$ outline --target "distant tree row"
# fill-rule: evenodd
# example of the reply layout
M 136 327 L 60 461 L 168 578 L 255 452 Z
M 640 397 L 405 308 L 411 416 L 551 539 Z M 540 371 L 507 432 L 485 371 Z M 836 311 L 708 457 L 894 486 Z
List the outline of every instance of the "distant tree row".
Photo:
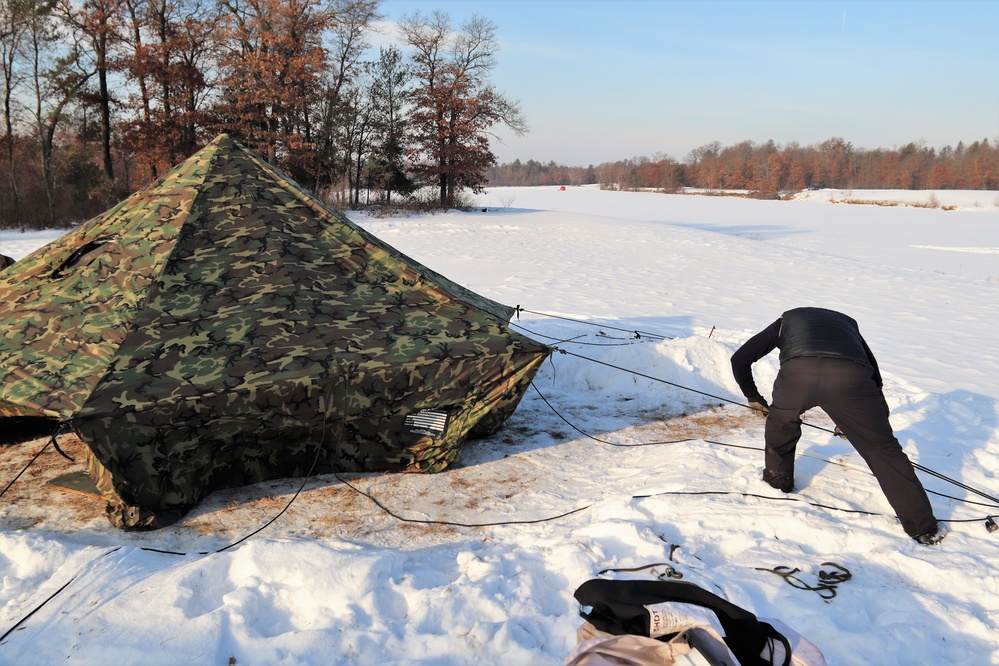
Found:
M 486 168 L 496 162 L 490 148 L 491 128 L 502 123 L 523 134 L 527 124 L 517 104 L 496 91 L 489 81 L 498 48 L 495 24 L 476 15 L 455 29 L 444 12 L 406 16 L 399 24 L 398 43 L 372 52 L 371 39 L 382 18 L 378 0 L 0 0 L 0 228 L 59 225 L 89 218 L 152 180 L 225 131 L 281 168 L 317 195 L 341 205 L 357 204 L 371 197 L 383 200 L 430 185 L 435 192 L 433 205 L 453 206 L 461 190 L 481 188 Z
M 685 186 L 749 190 L 767 194 L 814 185 L 850 188 L 999 188 L 999 149 L 987 140 L 936 150 L 915 143 L 896 150 L 861 150 L 838 138 L 813 146 L 742 143 L 726 148 L 715 142 L 696 149 L 682 163 L 661 154 L 582 168 L 530 161 L 497 166 L 491 147 L 494 128 L 504 124 L 520 135 L 528 128 L 518 104 L 496 91 L 490 81 L 498 49 L 495 24 L 477 15 L 456 28 L 444 12 L 403 17 L 394 43 L 375 51 L 371 42 L 381 20 L 379 0 L 0 0 L 0 228 L 56 226 L 88 219 L 159 176 L 222 132 L 227 132 L 280 167 L 319 197 L 343 207 L 433 190 L 426 204 L 448 208 L 461 201 L 460 192 L 489 184 L 603 184 L 616 187 L 674 189 Z
M 532 159 L 524 162 L 518 159 L 513 162 L 493 166 L 486 172 L 490 185 L 504 186 L 584 185 L 600 183 L 597 169 L 592 165 L 587 167 L 567 166 L 551 161 L 544 163 Z M 601 165 L 601 169 L 608 165 Z M 610 171 L 606 175 L 611 176 Z
M 695 149 L 681 162 L 661 154 L 586 167 L 569 167 L 552 162 L 516 161 L 492 167 L 487 173 L 492 185 L 571 185 L 595 183 L 625 189 L 649 188 L 671 190 L 685 187 L 750 191 L 766 196 L 813 186 L 843 189 L 999 189 L 999 143 L 993 144 L 987 139 L 936 150 L 914 142 L 893 150 L 861 150 L 840 138 L 832 138 L 818 145 L 803 147 L 794 142 L 782 147 L 771 141 L 761 144 L 745 141 L 726 148 L 715 142 Z

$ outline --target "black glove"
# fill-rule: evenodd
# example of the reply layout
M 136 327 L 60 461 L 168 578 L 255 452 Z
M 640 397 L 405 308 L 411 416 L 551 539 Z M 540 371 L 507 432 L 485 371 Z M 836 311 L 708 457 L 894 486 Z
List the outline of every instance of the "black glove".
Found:
M 762 397 L 758 397 L 749 401 L 749 407 L 754 410 L 760 412 L 764 417 L 768 415 L 769 411 L 769 406 L 766 400 Z

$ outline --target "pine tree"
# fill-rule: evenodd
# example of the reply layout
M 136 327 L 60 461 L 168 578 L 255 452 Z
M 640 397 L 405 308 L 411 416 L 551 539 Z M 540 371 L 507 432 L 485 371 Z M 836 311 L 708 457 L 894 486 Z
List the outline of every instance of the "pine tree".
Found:
M 372 111 L 373 133 L 373 149 L 365 168 L 368 184 L 382 192 L 385 203 L 390 203 L 392 193 L 409 194 L 415 188 L 405 169 L 405 145 L 407 120 L 405 99 L 411 75 L 404 63 L 401 51 L 395 46 L 380 50 L 379 58 L 372 68 L 372 82 L 369 89 Z

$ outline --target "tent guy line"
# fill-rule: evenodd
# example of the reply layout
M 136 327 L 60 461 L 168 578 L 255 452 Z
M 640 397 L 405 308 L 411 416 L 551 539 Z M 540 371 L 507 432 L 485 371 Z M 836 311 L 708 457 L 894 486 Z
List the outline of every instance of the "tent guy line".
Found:
M 695 389 L 636 371 L 555 347 L 555 351 L 562 354 L 572 356 L 635 375 L 644 378 L 698 394 L 707 397 L 725 402 L 755 411 L 750 405 Z M 915 468 L 967 491 L 989 500 L 999 507 L 999 499 L 964 483 L 917 463 L 913 462 Z M 838 436 L 835 431 L 803 420 L 802 425 Z
M 742 402 L 719 396 L 649 375 L 633 370 L 612 364 L 556 347 L 555 351 L 561 354 L 572 356 L 608 367 L 622 371 L 647 379 L 658 382 L 711 398 L 756 411 L 754 408 Z M 832 433 L 832 431 L 820 426 L 804 423 L 804 425 L 808 425 L 817 429 Z
M 643 442 L 628 444 L 601 439 L 583 430 L 571 422 L 553 406 L 532 381 L 531 385 L 548 407 L 565 423 L 588 439 L 614 447 L 629 448 L 657 445 L 685 443 L 701 441 L 710 444 L 730 448 L 763 451 L 763 447 L 740 445 L 700 438 L 690 438 L 666 441 Z M 698 495 L 735 494 L 779 501 L 786 500 L 801 501 L 796 498 L 757 495 L 732 491 L 675 491 L 660 494 Z M 849 470 L 870 474 L 870 471 L 858 466 L 802 452 L 802 456 L 839 466 Z M 992 505 L 953 496 L 927 489 L 929 493 L 961 503 L 992 508 L 999 508 L 999 503 Z M 891 517 L 886 514 L 855 510 L 810 503 L 814 506 L 833 510 L 859 513 L 867 515 Z M 994 515 L 989 514 L 983 518 L 961 519 L 945 519 L 940 522 L 976 522 L 985 520 L 987 528 Z M 649 496 L 633 496 L 633 500 Z
M 4 645 L 8 636 L 17 629 L 43 607 L 61 593 L 83 573 L 85 569 L 98 560 L 103 558 L 121 549 L 124 546 L 118 545 L 103 553 L 95 557 L 87 563 L 74 575 L 65 583 L 33 609 L 19 620 L 0 636 L 0 646 Z
M 484 527 L 521 524 L 532 524 L 556 520 L 590 508 L 591 504 L 551 517 L 521 521 L 502 521 L 482 523 L 466 523 L 435 519 L 412 519 L 399 515 L 370 494 L 362 490 L 342 477 L 339 473 L 334 473 L 335 478 L 352 490 L 366 497 L 389 515 L 403 522 L 449 525 L 460 527 Z M 579 433 L 594 441 L 612 446 L 625 448 L 702 441 L 713 445 L 761 451 L 763 447 L 753 447 L 695 438 L 626 444 L 604 440 L 586 432 L 571 422 L 557 410 L 532 381 L 531 385 L 542 400 L 554 414 Z M 685 390 L 750 409 L 748 405 L 671 382 L 656 377 L 556 348 L 557 351 Z M 299 488 L 283 509 L 259 528 L 236 541 L 215 552 L 221 552 L 237 545 L 264 530 L 288 510 L 311 479 L 317 462 L 324 447 L 321 441 L 312 465 Z M 812 503 L 800 498 L 774 497 L 726 491 L 678 491 L 664 494 L 703 495 L 739 494 L 763 499 L 804 501 L 819 508 L 876 516 L 881 514 Z M 989 495 L 922 466 L 915 465 L 920 469 L 971 492 L 991 500 L 999 507 L 999 501 Z M 0 494 L 0 498 L 40 455 L 48 447 L 47 443 Z M 987 506 L 981 503 L 936 492 L 928 491 L 933 494 L 959 502 Z M 807 454 L 802 454 L 822 461 L 860 471 L 859 467 Z M 964 519 L 946 519 L 941 522 L 966 522 L 991 521 L 992 514 L 984 518 Z M 188 555 L 186 553 L 148 548 L 142 549 L 176 555 Z M 804 421 L 803 424 L 829 433 L 834 431 Z M 339 453 L 343 433 L 341 428 L 334 457 Z M 329 405 L 331 386 L 327 391 L 326 401 Z M 324 420 L 323 435 L 325 440 L 326 420 Z M 212 553 L 206 551 L 198 554 L 204 555 Z M 631 499 L 637 499 L 646 496 L 635 496 Z M 55 432 L 49 443 L 55 439 Z
M 521 312 L 523 312 L 572 322 L 634 334 L 634 339 L 641 339 L 643 336 L 663 340 L 674 339 L 670 337 L 655 333 L 623 328 L 576 319 L 564 316 L 541 312 L 530 310 L 523 308 L 518 304 L 514 309 L 518 319 Z
M 334 473 L 335 478 L 353 491 L 367 498 L 388 515 L 397 520 L 410 523 L 444 525 L 470 528 L 533 524 L 557 520 L 592 508 L 593 503 L 556 515 L 538 519 L 513 521 L 500 521 L 481 523 L 466 523 L 445 520 L 408 518 L 394 511 L 374 496 L 351 483 L 338 473 Z M 670 491 L 631 496 L 633 500 L 666 495 L 677 496 L 705 496 L 734 495 L 765 500 L 802 502 L 816 508 L 875 517 L 891 517 L 881 513 L 832 506 L 811 501 L 804 497 L 777 497 L 734 491 Z M 262 531 L 278 520 L 292 505 L 313 477 L 314 465 L 283 509 L 256 530 L 218 550 L 197 552 L 197 556 L 205 556 L 219 553 L 239 545 Z M 6 631 L 0 638 L 0 643 L 39 610 L 68 587 L 79 575 L 78 573 Z M 552 410 L 569 425 L 585 436 L 596 441 L 614 446 L 632 446 L 601 440 L 588 434 L 570 422 L 553 407 L 535 385 L 536 392 Z M 703 439 L 699 440 L 691 438 L 666 442 L 653 442 L 638 445 L 667 444 L 700 441 L 710 444 L 743 449 L 758 449 L 758 447 L 750 447 Z M 140 550 L 178 556 L 187 556 L 191 554 L 140 546 Z M 982 518 L 968 519 L 945 519 L 941 521 L 952 523 L 979 522 Z M 818 458 L 828 463 L 854 469 L 860 469 L 841 462 Z M 989 532 L 995 531 L 989 525 L 994 525 L 993 516 L 989 515 L 984 519 Z M 121 549 L 120 544 L 95 559 L 93 561 Z M 316 462 L 323 448 L 322 441 L 317 448 Z M 47 448 L 47 443 L 30 462 L 28 466 Z M 337 451 L 342 443 L 342 428 L 337 443 Z M 969 501 L 951 497 L 955 501 Z M 327 400 L 331 397 L 328 390 Z
M 0 497 L 2 497 L 24 473 L 41 455 L 51 443 L 51 440 L 45 444 L 25 466 L 7 485 L 0 493 Z
M 593 507 L 593 503 L 553 516 L 527 520 L 514 520 L 472 523 L 429 518 L 408 518 L 387 506 L 376 497 L 352 484 L 338 474 L 333 474 L 336 478 L 357 493 L 367 498 L 388 515 L 402 522 L 422 524 L 444 525 L 458 527 L 473 528 L 536 524 L 558 520 L 586 510 Z M 736 491 L 692 490 L 690 491 L 666 491 L 641 495 L 634 495 L 628 498 L 634 500 L 666 495 L 677 496 L 709 496 L 732 495 L 774 501 L 802 502 L 813 507 L 842 512 L 877 517 L 895 518 L 891 515 L 856 509 L 832 506 L 811 501 L 806 497 L 772 496 Z M 991 515 L 967 519 L 942 519 L 941 522 L 962 523 L 988 521 L 997 516 Z M 676 443 L 702 441 L 706 443 L 724 446 L 733 446 L 722 442 L 707 440 L 692 439 L 680 440 Z M 959 502 L 967 501 L 959 498 L 951 498 Z M 830 463 L 839 464 L 834 461 L 825 460 Z M 749 448 L 735 445 L 735 448 Z
M 315 472 L 352 471 L 439 472 L 454 464 L 467 437 L 491 435 L 510 417 L 551 348 L 508 327 L 513 309 L 462 287 L 365 231 L 227 135 L 221 135 L 159 179 L 103 213 L 16 262 L 0 274 L 0 418 L 68 420 L 85 445 L 86 470 L 110 508 L 108 520 L 121 530 L 160 528 L 176 522 L 212 491 L 278 478 L 300 478 L 308 471 L 324 420 L 345 428 L 343 454 L 331 459 L 332 447 L 325 447 Z M 332 413 L 322 402 L 322 391 L 338 370 L 347 370 L 351 397 L 344 413 Z
M 483 523 L 463 523 L 455 521 L 428 519 L 410 519 L 397 514 L 373 496 L 341 477 L 339 473 L 333 473 L 337 480 L 373 502 L 390 516 L 405 522 L 451 525 L 461 527 L 484 527 L 504 525 L 541 523 L 556 520 L 589 508 L 592 504 L 555 516 L 524 521 L 503 521 Z M 642 373 L 558 348 L 553 348 L 561 353 L 589 361 L 712 398 L 750 409 L 748 405 Z M 547 406 L 564 422 L 584 436 L 600 443 L 620 447 L 630 447 L 682 443 L 696 440 L 692 438 L 631 444 L 616 443 L 598 438 L 582 430 L 559 413 L 532 381 L 531 385 Z M 321 441 L 309 470 L 296 492 L 283 509 L 259 528 L 216 552 L 232 548 L 264 530 L 288 510 L 313 476 L 314 470 L 324 447 Z M 916 465 L 921 469 L 935 476 L 992 501 L 999 507 L 999 501 L 989 495 L 929 469 Z M 47 443 L 0 494 L 2 496 L 47 447 Z M 704 439 L 706 443 L 734 448 L 763 450 L 759 447 L 736 445 Z M 810 503 L 816 507 L 872 515 L 883 515 L 874 513 Z M 686 491 L 671 494 L 734 494 L 722 491 Z M 785 500 L 808 501 L 799 499 L 749 495 L 744 493 L 733 493 L 775 500 Z M 935 494 L 959 502 L 982 504 L 931 491 Z M 969 519 L 948 519 L 943 522 L 977 522 L 983 518 Z M 840 462 L 819 458 L 827 463 L 855 469 L 860 469 Z M 343 433 L 341 427 L 334 457 L 339 454 Z M 822 431 L 832 433 L 829 429 L 809 423 L 802 423 Z M 148 549 L 155 552 L 178 555 L 186 555 L 186 553 Z M 326 393 L 326 405 L 330 404 L 332 383 Z M 325 439 L 327 422 L 324 418 L 322 439 Z M 992 516 L 984 517 L 987 527 Z M 58 426 L 50 442 L 54 441 Z M 347 400 L 345 387 L 344 401 Z M 202 555 L 211 553 L 202 551 Z
M 335 478 L 355 492 L 367 498 L 388 515 L 402 522 L 472 528 L 538 524 L 558 520 L 591 508 L 593 503 L 556 515 L 536 519 L 499 521 L 472 523 L 429 518 L 408 518 L 387 506 L 375 496 L 351 483 L 338 473 L 334 473 Z M 877 517 L 894 517 L 887 514 L 827 505 L 811 501 L 804 497 L 779 497 L 734 491 L 722 491 L 702 490 L 698 491 L 667 491 L 645 495 L 633 495 L 630 499 L 642 499 L 659 495 L 692 496 L 737 495 L 765 500 L 802 502 L 817 508 Z M 600 443 L 623 448 L 702 441 L 709 444 L 741 449 L 762 450 L 762 447 L 753 447 L 697 438 L 629 444 L 616 443 L 598 438 L 584 431 L 564 417 L 547 399 L 532 381 L 532 386 L 545 404 L 562 420 L 585 437 Z M 986 521 L 986 527 L 993 518 L 991 514 L 983 518 L 979 517 L 968 519 L 944 519 L 940 522 L 959 523 Z M 807 454 L 802 455 L 857 471 L 864 471 L 859 467 Z M 987 506 L 977 502 L 929 491 L 934 494 L 959 502 Z M 281 513 L 291 506 L 297 493 Z M 270 525 L 277 516 L 264 526 Z
M 509 326 L 517 328 L 535 337 L 555 341 L 555 344 L 573 343 L 584 346 L 605 347 L 619 347 L 645 343 L 644 339 L 639 340 L 633 339 L 627 342 L 606 343 L 584 342 L 579 341 L 579 338 L 585 337 L 585 334 L 576 336 L 569 338 L 560 338 L 543 334 L 518 324 L 511 322 Z
M 612 446 L 629 448 L 669 444 L 674 444 L 694 441 L 696 438 L 685 438 L 681 439 L 633 443 L 634 444 L 625 444 L 617 442 L 613 442 L 599 438 L 583 430 L 567 419 L 564 415 L 559 412 L 538 388 L 536 384 L 532 380 L 531 385 L 544 403 L 548 406 L 551 411 L 570 427 L 589 439 Z M 739 447 L 742 448 L 752 448 L 750 447 Z
M 479 523 L 467 523 L 438 519 L 420 519 L 408 518 L 393 510 L 371 494 L 353 484 L 338 473 L 334 473 L 335 478 L 353 491 L 367 498 L 388 515 L 402 522 L 443 525 L 472 528 L 532 524 L 554 521 L 591 508 L 593 503 L 553 516 L 528 520 L 498 521 Z M 789 501 L 804 502 L 812 507 L 863 515 L 889 517 L 885 514 L 833 506 L 812 502 L 802 497 L 778 497 L 733 491 L 702 490 L 698 491 L 668 491 L 646 495 L 634 495 L 630 499 L 642 499 L 660 495 L 695 496 L 736 495 L 774 501 Z M 532 381 L 532 386 L 545 404 L 562 420 L 582 435 L 594 441 L 612 446 L 625 448 L 702 441 L 709 444 L 739 449 L 758 450 L 763 448 L 731 444 L 713 440 L 694 438 L 633 444 L 623 444 L 601 439 L 586 432 L 565 418 L 548 400 Z M 316 462 L 324 447 L 320 442 L 313 465 L 294 494 L 280 511 L 254 531 L 220 549 L 213 551 L 200 551 L 196 554 L 202 556 L 222 552 L 239 545 L 267 528 L 287 512 L 312 478 Z M 965 523 L 985 521 L 987 530 L 994 517 L 990 514 L 984 518 L 980 517 L 968 519 L 942 519 L 943 523 Z M 140 546 L 140 550 L 187 557 L 189 553 Z M 47 448 L 46 444 L 0 494 L 0 497 Z M 861 471 L 859 467 L 807 454 L 803 455 L 846 468 Z M 932 491 L 927 492 L 958 502 L 986 506 L 977 502 Z M 337 443 L 338 451 L 342 442 L 342 428 Z M 331 396 L 328 389 L 327 402 Z

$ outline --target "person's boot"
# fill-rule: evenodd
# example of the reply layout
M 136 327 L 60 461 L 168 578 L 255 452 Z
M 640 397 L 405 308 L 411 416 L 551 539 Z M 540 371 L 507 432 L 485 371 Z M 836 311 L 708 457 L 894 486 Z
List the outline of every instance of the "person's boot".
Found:
M 793 476 L 775 472 L 765 469 L 761 478 L 772 487 L 786 493 L 792 492 L 793 488 Z
M 947 529 L 942 523 L 938 523 L 933 529 L 925 533 L 912 537 L 919 543 L 925 545 L 935 545 L 940 543 L 946 535 Z

